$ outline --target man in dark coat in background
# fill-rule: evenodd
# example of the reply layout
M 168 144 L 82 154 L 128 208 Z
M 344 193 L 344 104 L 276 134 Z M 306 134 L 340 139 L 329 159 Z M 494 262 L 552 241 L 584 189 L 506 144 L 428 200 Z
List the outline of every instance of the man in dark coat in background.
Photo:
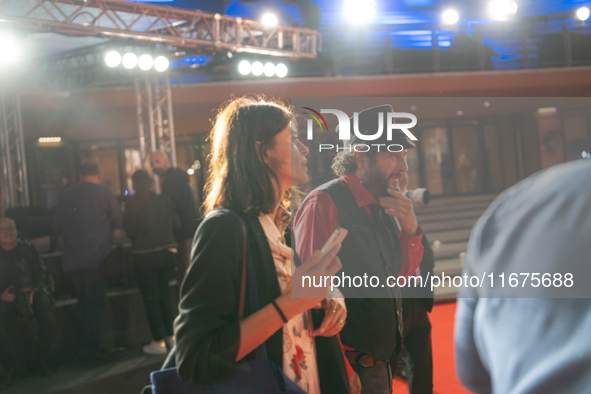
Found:
M 64 191 L 59 197 L 56 206 L 53 227 L 57 235 L 61 235 L 63 247 L 62 263 L 64 272 L 68 273 L 74 284 L 78 300 L 77 309 L 80 343 L 80 355 L 83 363 L 94 364 L 100 361 L 99 348 L 102 317 L 107 298 L 107 278 L 105 272 L 105 262 L 113 246 L 113 229 L 122 227 L 122 215 L 116 198 L 110 189 L 102 185 L 102 174 L 99 164 L 95 162 L 85 162 L 80 167 L 80 182 Z
M 173 203 L 177 213 L 181 221 L 181 228 L 174 234 L 178 243 L 178 259 L 177 282 L 180 287 L 190 262 L 191 247 L 194 235 L 202 215 L 190 185 L 188 176 L 186 172 L 178 168 L 171 166 L 169 157 L 163 151 L 158 151 L 150 153 L 150 161 L 153 171 L 161 177 L 163 177 L 162 188 L 162 195 L 168 197 Z

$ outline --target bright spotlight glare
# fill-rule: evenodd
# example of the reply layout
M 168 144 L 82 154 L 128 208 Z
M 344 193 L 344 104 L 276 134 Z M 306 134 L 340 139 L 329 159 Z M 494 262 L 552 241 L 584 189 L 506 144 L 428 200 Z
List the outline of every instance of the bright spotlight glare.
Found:
M 265 13 L 267 14 L 264 14 L 261 20 L 263 24 L 270 27 L 278 24 L 278 20 L 276 16 L 274 14 L 270 13 Z
M 123 56 L 122 61 L 123 66 L 127 69 L 131 69 L 135 67 L 137 65 L 138 61 L 138 60 L 137 56 L 133 53 L 129 52 L 130 53 L 127 53 Z
M 515 14 L 518 8 L 517 3 L 511 0 L 494 0 L 489 3 L 489 13 L 492 19 L 500 21 L 507 20 L 511 16 Z
M 154 63 L 153 57 L 148 54 L 144 54 L 139 57 L 138 62 L 139 68 L 145 71 L 151 69 Z
M 252 68 L 251 70 L 254 76 L 260 76 L 264 71 L 264 67 L 262 63 L 258 61 L 257 61 L 252 64 Z
M 286 65 L 282 63 L 280 63 L 276 66 L 275 70 L 277 77 L 282 78 L 286 76 L 288 72 L 288 69 Z
M 375 0 L 345 0 L 343 7 L 343 13 L 346 19 L 350 22 L 355 24 L 359 24 L 367 22 L 372 19 L 375 14 Z
M 155 70 L 159 72 L 163 72 L 168 69 L 169 65 L 169 61 L 166 57 L 162 56 L 158 56 L 154 61 L 154 66 Z
M 264 72 L 266 76 L 271 77 L 274 75 L 275 75 L 276 69 L 275 65 L 273 63 L 269 62 L 267 62 L 264 66 Z
M 447 24 L 452 25 L 457 23 L 459 19 L 459 15 L 458 14 L 455 10 L 449 9 L 445 11 L 444 11 L 442 15 L 442 19 L 445 24 Z
M 516 2 L 511 2 L 511 7 L 510 11 L 511 15 L 515 15 L 518 9 L 518 6 Z
M 193 168 L 189 168 L 187 171 L 187 174 L 190 175 L 194 175 L 195 171 Z
M 586 21 L 589 17 L 590 16 L 590 12 L 589 8 L 585 7 L 582 7 L 578 9 L 576 13 L 578 19 L 582 21 Z
M 252 67 L 249 61 L 245 60 L 242 60 L 239 64 L 238 68 L 239 72 L 243 75 L 247 75 L 248 74 L 251 72 Z
M 11 65 L 16 63 L 20 59 L 20 54 L 18 40 L 14 37 L 7 34 L 0 34 L 0 66 L 7 65 Z
M 122 59 L 120 54 L 116 51 L 111 51 L 106 54 L 105 58 L 105 62 L 107 66 L 112 68 L 116 67 L 120 64 Z

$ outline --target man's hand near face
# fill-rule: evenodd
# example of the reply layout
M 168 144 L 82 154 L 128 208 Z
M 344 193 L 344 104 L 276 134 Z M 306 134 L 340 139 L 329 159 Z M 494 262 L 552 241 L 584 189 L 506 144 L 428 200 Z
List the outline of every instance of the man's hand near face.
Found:
M 380 205 L 384 208 L 386 213 L 394 217 L 397 217 L 400 221 L 402 229 L 411 236 L 415 236 L 418 230 L 418 225 L 412 201 L 399 192 L 389 187 L 387 191 L 390 196 L 380 197 L 379 199 Z

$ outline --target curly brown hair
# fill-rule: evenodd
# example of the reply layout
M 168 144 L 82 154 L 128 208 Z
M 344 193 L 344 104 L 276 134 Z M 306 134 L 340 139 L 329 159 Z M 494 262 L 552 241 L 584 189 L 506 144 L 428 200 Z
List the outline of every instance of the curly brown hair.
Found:
M 291 109 L 289 105 L 280 100 L 269 100 L 262 96 L 246 96 L 225 102 L 220 108 L 209 138 L 212 146 L 210 156 L 210 174 L 205 187 L 207 195 L 203 204 L 205 213 L 224 208 L 228 208 L 238 212 L 250 214 L 272 213 L 279 199 L 282 206 L 289 210 L 290 190 L 282 196 L 277 195 L 276 187 L 279 183 L 274 171 L 260 158 L 255 145 L 260 141 L 260 155 L 264 157 L 268 149 L 275 145 L 275 136 L 287 127 L 292 120 Z
M 337 153 L 332 162 L 331 168 L 336 176 L 342 176 L 347 175 L 353 173 L 357 170 L 358 165 L 354 155 L 354 150 L 357 145 L 366 145 L 363 143 L 355 143 L 352 147 L 351 151 L 347 150 L 343 150 Z M 363 152 L 370 160 L 376 156 L 376 152 L 372 150 L 366 151 L 368 152 Z

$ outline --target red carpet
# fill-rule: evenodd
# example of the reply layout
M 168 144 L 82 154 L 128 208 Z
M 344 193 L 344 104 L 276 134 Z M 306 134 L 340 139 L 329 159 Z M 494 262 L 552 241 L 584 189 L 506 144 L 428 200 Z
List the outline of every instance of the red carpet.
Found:
M 436 305 L 430 315 L 432 326 L 432 338 L 434 366 L 434 394 L 470 394 L 471 392 L 463 388 L 456 374 L 455 367 L 453 339 L 454 319 L 456 307 L 455 303 Z M 397 377 L 394 381 L 393 388 L 395 394 L 404 394 L 408 393 L 407 382 Z

